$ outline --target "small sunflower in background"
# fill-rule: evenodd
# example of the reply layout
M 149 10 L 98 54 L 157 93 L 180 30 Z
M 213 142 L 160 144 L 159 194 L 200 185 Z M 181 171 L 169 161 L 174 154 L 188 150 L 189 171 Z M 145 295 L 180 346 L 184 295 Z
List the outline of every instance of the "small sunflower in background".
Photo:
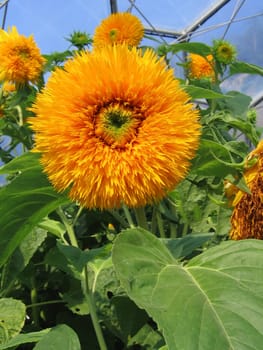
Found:
M 202 56 L 197 54 L 190 53 L 188 57 L 187 67 L 188 69 L 188 75 L 190 79 L 208 79 L 214 81 L 215 79 L 214 63 L 214 59 L 213 55 L 210 54 L 205 57 Z
M 8 81 L 14 83 L 18 86 L 24 85 L 30 82 L 36 83 L 42 71 L 45 60 L 42 56 L 32 36 L 27 37 L 18 33 L 16 27 L 13 27 L 7 31 L 0 30 L 0 81 Z
M 115 13 L 104 19 L 99 26 L 96 27 L 95 32 L 93 38 L 93 45 L 95 49 L 102 47 L 106 45 L 119 44 L 126 44 L 130 46 L 138 46 L 142 39 L 144 34 L 144 28 L 139 18 L 132 14 L 127 12 L 119 13 Z
M 3 93 L 5 94 L 9 94 L 15 91 L 16 91 L 16 87 L 14 83 L 8 81 L 4 81 L 1 87 Z
M 98 50 L 90 52 L 82 52 L 66 63 L 64 69 L 57 69 L 50 77 L 45 88 L 39 93 L 32 109 L 36 116 L 29 120 L 35 135 L 35 151 L 42 153 L 41 162 L 51 182 L 58 191 L 69 189 L 69 198 L 88 208 L 110 209 L 119 208 L 124 204 L 130 207 L 139 207 L 159 201 L 181 181 L 186 175 L 199 144 L 200 129 L 199 114 L 189 102 L 190 98 L 175 79 L 172 69 L 168 69 L 163 60 L 159 60 L 152 50 L 148 49 L 143 53 L 134 47 L 130 49 L 125 45 L 108 45 Z
M 259 142 L 259 143 L 256 149 L 249 154 L 247 159 L 250 161 L 254 159 L 255 163 L 244 172 L 244 178 L 247 186 L 250 191 L 250 193 L 245 192 L 240 189 L 237 189 L 232 205 L 234 207 L 231 219 L 231 225 L 230 238 L 234 240 L 246 239 L 250 238 L 263 239 L 263 140 Z
M 80 31 L 74 31 L 66 40 L 70 42 L 72 45 L 76 47 L 80 50 L 86 48 L 84 47 L 89 47 L 92 43 L 92 39 L 88 33 Z
M 214 40 L 213 43 L 213 48 L 214 56 L 218 62 L 222 63 L 226 65 L 232 63 L 236 60 L 237 52 L 235 47 L 228 42 L 224 40 Z

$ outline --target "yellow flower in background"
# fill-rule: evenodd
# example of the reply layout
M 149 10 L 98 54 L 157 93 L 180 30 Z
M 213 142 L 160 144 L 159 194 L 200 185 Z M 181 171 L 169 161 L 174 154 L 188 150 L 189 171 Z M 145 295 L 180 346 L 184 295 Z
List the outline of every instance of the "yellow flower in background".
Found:
M 2 90 L 3 92 L 8 94 L 9 93 L 14 92 L 16 89 L 15 84 L 11 82 L 8 81 L 4 81 L 2 85 Z
M 167 68 L 163 61 L 159 61 L 154 52 L 148 49 L 143 54 L 135 48 L 130 50 L 126 45 L 107 46 L 89 53 L 83 52 L 65 64 L 64 70 L 58 69 L 52 74 L 45 88 L 37 97 L 33 110 L 37 115 L 29 120 L 35 135 L 35 150 L 42 153 L 42 164 L 50 180 L 58 191 L 69 189 L 70 198 L 88 208 L 97 208 L 104 209 L 117 208 L 124 204 L 130 207 L 142 206 L 160 200 L 184 178 L 190 166 L 190 160 L 194 157 L 199 141 L 200 129 L 198 113 L 188 101 L 189 97 L 180 87 L 173 74 L 173 70 Z
M 124 43 L 130 46 L 137 46 L 143 38 L 144 28 L 140 20 L 134 15 L 125 11 L 124 13 L 116 13 L 112 14 L 101 22 L 101 23 L 95 30 L 93 40 L 93 44 L 94 48 L 99 48 L 109 44 L 122 44 Z
M 214 54 L 215 58 L 220 62 L 225 64 L 229 64 L 235 61 L 236 59 L 237 52 L 235 47 L 228 42 L 224 40 L 214 40 L 213 46 Z
M 231 219 L 231 224 L 232 226 L 230 234 L 230 238 L 236 240 L 251 238 L 263 239 L 263 141 L 260 141 L 256 149 L 249 154 L 248 160 L 255 159 L 257 160 L 255 164 L 244 172 L 244 178 L 251 193 L 250 194 L 238 189 L 232 204 L 234 208 Z
M 0 30 L 0 81 L 4 81 L 6 80 L 15 83 L 19 86 L 29 82 L 36 82 L 43 68 L 43 65 L 45 61 L 40 52 L 32 36 L 26 37 L 18 33 L 16 27 L 13 27 L 7 31 Z
M 188 66 L 189 78 L 194 79 L 209 79 L 214 80 L 215 78 L 215 73 L 213 68 L 214 60 L 212 55 L 208 55 L 204 58 L 205 57 L 195 54 L 190 53 L 188 57 Z

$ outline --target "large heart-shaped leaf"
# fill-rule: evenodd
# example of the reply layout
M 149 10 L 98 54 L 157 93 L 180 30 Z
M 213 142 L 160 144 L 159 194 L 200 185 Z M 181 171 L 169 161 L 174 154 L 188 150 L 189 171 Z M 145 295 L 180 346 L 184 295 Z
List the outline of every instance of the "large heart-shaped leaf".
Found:
M 162 331 L 169 349 L 174 350 L 220 350 L 224 349 L 239 350 L 257 350 L 261 348 L 263 341 L 263 258 L 263 241 L 251 240 L 235 242 L 230 241 L 210 249 L 193 259 L 186 265 L 180 264 L 173 258 L 169 251 L 160 240 L 146 230 L 139 229 L 129 229 L 120 234 L 114 243 L 113 254 L 113 261 L 117 274 L 130 298 L 147 311 L 157 323 Z

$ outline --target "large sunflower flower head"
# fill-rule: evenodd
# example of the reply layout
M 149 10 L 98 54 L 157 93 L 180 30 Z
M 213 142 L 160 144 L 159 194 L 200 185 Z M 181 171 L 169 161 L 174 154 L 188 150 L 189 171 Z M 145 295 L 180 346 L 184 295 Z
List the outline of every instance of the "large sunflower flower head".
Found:
M 132 14 L 128 12 L 115 13 L 104 19 L 96 29 L 93 38 L 93 45 L 95 49 L 102 47 L 106 45 L 119 44 L 126 44 L 130 46 L 137 46 L 143 38 L 144 28 L 139 18 Z
M 245 192 L 240 189 L 237 190 L 232 205 L 234 207 L 231 219 L 231 225 L 230 238 L 236 240 L 251 238 L 263 239 L 263 140 L 258 144 L 257 148 L 250 153 L 247 159 L 250 161 L 254 160 L 253 165 L 244 171 L 244 178 L 247 186 L 250 191 L 250 193 Z
M 200 55 L 191 53 L 188 57 L 188 70 L 189 78 L 194 79 L 208 79 L 213 81 L 215 80 L 214 61 L 213 55 L 208 55 L 204 57 Z
M 23 85 L 29 82 L 35 83 L 38 79 L 45 63 L 45 59 L 41 55 L 40 51 L 35 42 L 32 36 L 27 37 L 18 33 L 16 27 L 13 27 L 7 31 L 0 29 L 0 81 L 4 81 L 6 80 L 14 83 L 19 86 Z
M 33 110 L 37 116 L 29 119 L 35 134 L 35 150 L 42 153 L 42 164 L 50 180 L 59 192 L 69 188 L 69 198 L 88 208 L 98 208 L 102 209 L 119 208 L 124 204 L 130 207 L 138 207 L 160 200 L 184 178 L 190 165 L 190 160 L 194 157 L 199 141 L 200 129 L 198 113 L 188 101 L 189 97 L 180 87 L 171 70 L 149 49 L 143 54 L 135 48 L 130 49 L 125 45 L 109 45 L 90 53 L 83 52 L 67 62 L 63 70 L 58 68 L 51 76 L 45 88 L 37 97 Z

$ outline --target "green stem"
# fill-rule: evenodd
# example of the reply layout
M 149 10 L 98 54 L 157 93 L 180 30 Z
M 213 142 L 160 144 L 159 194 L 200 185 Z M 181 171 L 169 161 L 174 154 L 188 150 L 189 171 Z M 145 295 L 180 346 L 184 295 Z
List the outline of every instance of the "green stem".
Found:
M 171 222 L 170 223 L 170 238 L 176 238 L 177 236 L 177 225 L 175 223 Z M 171 200 L 169 200 L 169 204 L 170 210 L 174 217 L 176 217 L 177 214 L 175 205 L 174 204 Z
M 122 228 L 128 228 L 129 226 L 125 220 L 116 210 L 112 209 L 113 210 L 109 210 L 110 214 L 124 227 Z
M 186 236 L 188 232 L 189 226 L 188 222 L 185 222 L 183 226 L 182 235 L 182 237 Z
M 78 243 L 76 238 L 73 226 L 70 224 L 62 208 L 60 206 L 57 210 L 57 212 L 62 221 L 62 222 L 64 225 L 68 234 L 70 242 L 72 246 L 78 247 Z
M 35 281 L 33 276 L 32 280 L 33 288 L 31 290 L 30 295 L 31 301 L 34 306 L 32 308 L 32 317 L 35 327 L 38 328 L 40 327 L 39 316 L 39 309 L 37 305 L 36 307 L 38 297 L 37 296 L 37 290 L 35 286 Z
M 153 208 L 152 216 L 151 225 L 151 232 L 154 234 L 156 234 L 157 230 L 157 214 L 158 208 L 157 210 L 156 204 Z
M 39 302 L 27 305 L 26 307 L 27 309 L 36 307 L 48 305 L 53 304 L 57 304 L 61 303 L 65 304 L 66 302 L 62 300 L 50 300 L 52 301 Z
M 79 217 L 83 210 L 83 207 L 79 207 L 78 211 L 75 217 L 74 218 L 73 223 L 73 227 L 75 225 Z
M 135 225 L 132 218 L 129 210 L 127 206 L 123 204 L 123 210 L 126 218 L 128 222 L 130 227 L 133 228 L 135 227 Z
M 87 264 L 84 269 L 84 279 L 85 283 L 82 284 L 82 288 L 88 304 L 91 318 L 96 335 L 98 343 L 100 347 L 100 350 L 107 350 L 107 348 L 100 325 L 98 317 L 96 311 L 96 306 L 93 298 L 93 294 L 89 287 L 88 279 L 88 275 Z M 71 245 L 77 247 L 78 247 L 78 243 L 76 237 L 73 226 L 68 220 L 64 212 L 60 206 L 57 211 L 67 231 Z
M 157 209 L 156 213 L 157 223 L 161 239 L 162 238 L 166 238 L 166 237 L 164 229 L 163 220 L 162 220 L 160 212 Z
M 100 350 L 107 350 L 107 345 L 106 345 L 102 331 L 96 311 L 96 307 L 92 291 L 90 290 L 88 278 L 88 273 L 87 264 L 84 269 L 84 278 L 85 282 L 83 285 L 83 291 L 85 295 L 89 308 L 89 310 L 91 318 L 93 324 L 97 339 L 99 344 Z
M 145 213 L 145 208 L 143 207 L 138 207 L 134 209 L 135 211 L 136 218 L 138 226 L 139 226 L 147 230 L 148 230 L 148 224 Z

